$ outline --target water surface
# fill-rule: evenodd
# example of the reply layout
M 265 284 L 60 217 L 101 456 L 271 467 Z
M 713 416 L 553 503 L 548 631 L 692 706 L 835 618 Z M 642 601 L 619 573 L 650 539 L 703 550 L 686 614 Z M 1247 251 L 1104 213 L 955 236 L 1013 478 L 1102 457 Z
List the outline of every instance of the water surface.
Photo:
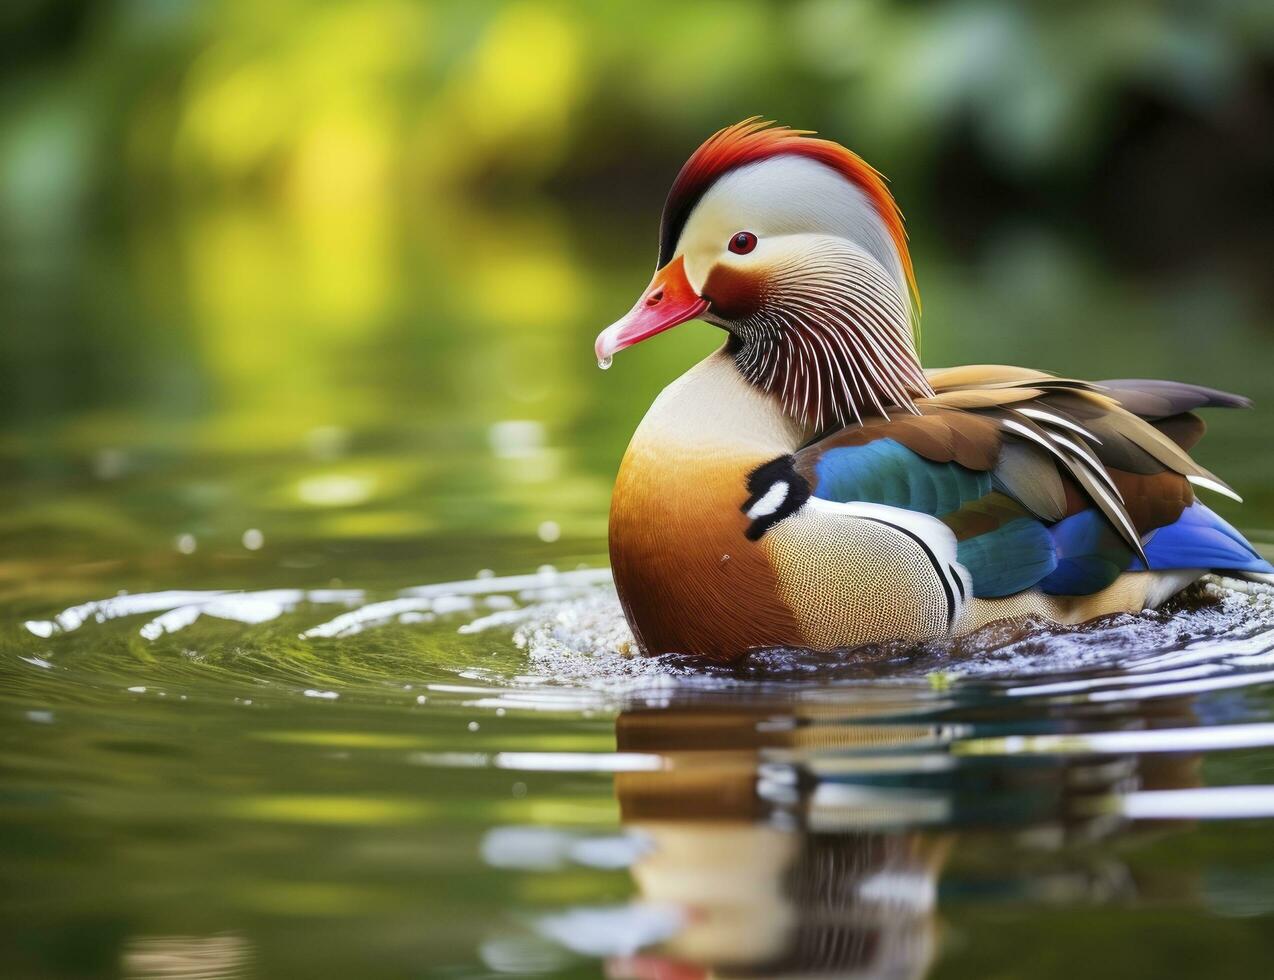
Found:
M 1101 976 L 1178 969 L 1190 955 L 1212 975 L 1253 976 L 1271 955 L 1273 779 L 1274 597 L 1210 584 L 1168 610 L 1071 630 L 991 629 L 956 646 L 886 646 L 843 657 L 772 651 L 729 670 L 677 658 L 633 660 L 606 570 L 542 568 L 516 577 L 488 576 L 376 594 L 353 588 L 177 591 L 110 597 L 9 629 L 4 648 L 4 859 L 10 975 L 248 976 L 572 974 L 647 977 L 716 975 L 1071 976 L 1099 941 L 1104 958 L 1084 968 Z M 1225 964 L 1206 963 L 1214 941 L 1229 950 Z
M 1269 596 L 1210 585 L 1165 611 L 1074 630 L 995 629 L 954 646 L 888 646 L 830 658 L 774 651 L 726 671 L 687 661 L 634 659 L 606 570 L 604 514 L 621 447 L 656 391 L 717 340 L 707 327 L 687 327 L 596 371 L 591 337 L 629 303 L 649 256 L 618 253 L 612 228 L 545 212 L 468 219 L 465 249 L 357 225 L 314 240 L 266 214 L 223 207 L 79 248 L 39 242 L 0 255 L 25 304 L 4 336 L 0 473 L 0 973 L 20 978 L 546 976 L 1124 977 L 1140 974 L 1258 977 L 1274 963 L 1274 619 Z M 1151 292 L 1100 276 L 1074 244 L 1021 235 L 977 264 L 941 254 L 918 257 L 926 299 L 925 357 L 933 364 L 1007 360 L 1085 376 L 1170 376 L 1236 388 L 1274 406 L 1258 318 L 1235 285 L 1182 279 Z M 1274 517 L 1267 413 L 1216 414 L 1199 456 L 1249 499 L 1216 508 L 1267 546 Z

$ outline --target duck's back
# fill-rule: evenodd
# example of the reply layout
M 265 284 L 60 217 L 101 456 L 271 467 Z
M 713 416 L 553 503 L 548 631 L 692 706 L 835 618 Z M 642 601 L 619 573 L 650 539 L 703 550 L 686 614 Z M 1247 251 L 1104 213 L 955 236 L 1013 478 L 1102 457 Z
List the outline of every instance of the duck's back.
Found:
M 1198 386 L 1156 381 L 1115 381 L 1093 384 L 1008 366 L 971 366 L 928 373 L 936 395 L 916 402 L 918 411 L 845 428 L 795 453 L 792 469 L 808 484 L 820 528 L 776 525 L 771 548 L 777 568 L 796 568 L 815 535 L 830 538 L 836 513 L 873 503 L 886 515 L 904 513 L 920 524 L 910 529 L 936 554 L 954 541 L 956 578 L 947 575 L 957 595 L 951 632 L 962 633 L 999 619 L 1033 615 L 1067 624 L 1157 605 L 1208 570 L 1263 574 L 1272 570 L 1238 532 L 1194 497 L 1195 485 L 1234 495 L 1223 482 L 1193 461 L 1187 452 L 1205 430 L 1195 408 L 1245 406 L 1245 399 Z M 864 632 L 844 622 L 839 612 L 847 595 L 790 585 L 785 590 L 806 632 L 828 646 Z M 928 581 L 943 584 L 936 568 Z

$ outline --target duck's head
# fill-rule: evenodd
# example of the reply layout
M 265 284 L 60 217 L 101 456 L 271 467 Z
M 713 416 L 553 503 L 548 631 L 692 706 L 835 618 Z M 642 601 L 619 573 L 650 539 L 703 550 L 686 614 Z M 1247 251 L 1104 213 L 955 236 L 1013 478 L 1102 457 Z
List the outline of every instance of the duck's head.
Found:
M 913 339 L 915 286 L 901 215 L 880 174 L 844 146 L 754 119 L 721 130 L 699 147 L 679 172 L 663 209 L 657 272 L 628 314 L 598 335 L 595 348 L 599 361 L 688 320 L 701 318 L 728 331 L 727 350 L 745 380 L 778 398 L 785 412 L 815 428 L 847 423 L 869 413 L 884 414 L 893 407 L 913 411 L 913 398 L 932 393 L 918 362 Z

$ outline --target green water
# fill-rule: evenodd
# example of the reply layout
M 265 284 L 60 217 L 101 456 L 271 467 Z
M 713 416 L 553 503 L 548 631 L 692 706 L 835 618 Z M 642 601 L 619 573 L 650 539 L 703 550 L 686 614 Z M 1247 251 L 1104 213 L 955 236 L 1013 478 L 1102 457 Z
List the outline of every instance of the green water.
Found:
M 716 341 L 709 327 L 689 327 L 596 371 L 591 338 L 639 289 L 649 261 L 585 216 L 493 215 L 465 249 L 358 228 L 315 243 L 255 214 L 222 209 L 179 227 L 146 228 L 70 248 L 55 240 L 5 252 L 11 325 L 1 337 L 4 421 L 0 437 L 0 973 L 15 977 L 311 977 L 812 975 L 975 977 L 1260 976 L 1274 964 L 1274 684 L 1274 612 L 1243 597 L 1197 598 L 1169 613 L 1046 638 L 993 634 L 958 649 L 889 650 L 838 660 L 774 654 L 730 674 L 624 660 L 618 606 L 603 579 L 608 484 L 626 439 L 655 392 Z M 1023 234 L 975 264 L 936 249 L 919 256 L 929 363 L 1019 362 L 1083 376 L 1173 376 L 1245 391 L 1265 408 L 1218 416 L 1199 456 L 1249 500 L 1216 507 L 1265 543 L 1274 524 L 1274 464 L 1265 451 L 1274 399 L 1260 318 L 1234 283 L 1206 278 L 1148 286 L 1108 274 L 1065 243 Z M 200 593 L 89 608 L 83 622 L 54 616 L 81 603 L 170 590 Z

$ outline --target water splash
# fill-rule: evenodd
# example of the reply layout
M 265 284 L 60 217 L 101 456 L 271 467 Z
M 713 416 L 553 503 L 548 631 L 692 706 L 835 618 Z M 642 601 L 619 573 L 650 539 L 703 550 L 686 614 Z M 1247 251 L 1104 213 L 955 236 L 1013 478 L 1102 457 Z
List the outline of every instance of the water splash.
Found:
M 122 595 L 73 606 L 50 619 L 25 622 L 27 632 L 42 639 L 127 616 L 152 614 L 137 632 L 149 642 L 189 629 L 204 616 L 254 627 L 309 608 L 334 604 L 347 610 L 296 634 L 306 642 L 344 639 L 394 624 L 475 637 L 507 638 L 506 653 L 523 653 L 511 676 L 476 667 L 459 673 L 491 685 L 471 692 L 490 695 L 473 703 L 486 707 L 508 706 L 520 690 L 556 688 L 554 704 L 575 694 L 658 693 L 662 685 L 719 688 L 780 682 L 905 684 L 1015 678 L 1005 694 L 1012 697 L 1071 696 L 1102 702 L 1242 687 L 1274 672 L 1274 588 L 1212 577 L 1162 610 L 1117 615 L 1074 627 L 1029 620 L 995 624 L 955 641 L 885 643 L 832 653 L 781 649 L 755 652 L 729 667 L 679 656 L 641 657 L 626 623 L 608 569 L 561 571 L 545 566 L 531 574 L 480 577 L 406 588 L 389 597 L 373 598 L 358 589 L 280 589 L 256 592 L 174 590 L 150 594 Z
M 56 634 L 75 631 L 90 620 L 99 623 L 143 613 L 162 613 L 141 628 L 140 635 L 149 640 L 186 628 L 204 615 L 249 624 L 263 623 L 295 609 L 303 603 L 355 605 L 363 599 L 362 590 L 313 589 L 278 589 L 253 592 L 237 592 L 230 590 L 170 590 L 153 593 L 131 594 L 126 593 L 69 607 L 50 620 L 27 620 L 23 625 L 30 634 L 46 640 Z

